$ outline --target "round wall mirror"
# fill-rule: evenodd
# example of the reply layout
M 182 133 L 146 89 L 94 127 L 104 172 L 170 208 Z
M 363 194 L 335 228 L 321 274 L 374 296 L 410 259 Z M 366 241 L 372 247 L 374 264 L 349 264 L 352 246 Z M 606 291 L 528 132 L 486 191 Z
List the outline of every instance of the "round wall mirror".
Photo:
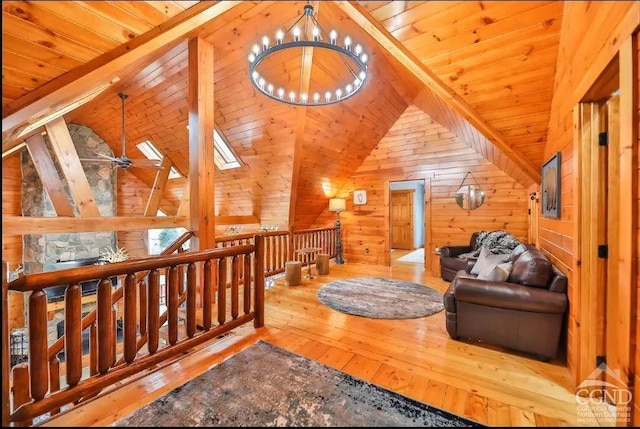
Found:
M 474 210 L 480 207 L 483 203 L 485 199 L 485 193 L 479 186 L 471 184 L 472 185 L 462 185 L 458 190 L 455 195 L 455 199 L 458 206 L 464 209 L 470 210 Z

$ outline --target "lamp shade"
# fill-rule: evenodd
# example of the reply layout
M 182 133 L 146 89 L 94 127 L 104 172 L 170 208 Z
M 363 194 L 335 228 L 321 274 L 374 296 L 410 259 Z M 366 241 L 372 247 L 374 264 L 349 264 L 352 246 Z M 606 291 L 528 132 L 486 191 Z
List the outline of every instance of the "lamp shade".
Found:
M 329 202 L 329 211 L 336 212 L 341 212 L 346 211 L 346 200 L 343 198 L 331 198 Z

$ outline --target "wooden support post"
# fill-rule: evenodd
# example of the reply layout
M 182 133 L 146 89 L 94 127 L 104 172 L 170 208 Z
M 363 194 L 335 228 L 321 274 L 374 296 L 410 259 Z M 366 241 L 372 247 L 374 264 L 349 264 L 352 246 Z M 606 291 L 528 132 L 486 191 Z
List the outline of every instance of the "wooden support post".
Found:
M 263 237 L 260 235 L 255 235 L 254 238 L 255 248 L 254 285 L 254 312 L 255 316 L 254 321 L 254 327 L 259 328 L 264 326 L 264 258 Z
M 200 38 L 194 38 L 189 41 L 189 166 L 190 213 L 191 229 L 195 235 L 191 245 L 191 250 L 203 250 L 215 247 L 214 192 L 215 178 L 214 149 L 213 130 L 215 125 L 214 120 L 214 52 L 211 44 Z
M 9 332 L 8 321 L 9 317 L 8 304 L 8 278 L 7 280 L 8 265 L 4 260 L 2 263 L 2 347 L 2 427 L 9 427 L 10 403 L 10 385 L 9 381 L 10 361 L 10 351 Z

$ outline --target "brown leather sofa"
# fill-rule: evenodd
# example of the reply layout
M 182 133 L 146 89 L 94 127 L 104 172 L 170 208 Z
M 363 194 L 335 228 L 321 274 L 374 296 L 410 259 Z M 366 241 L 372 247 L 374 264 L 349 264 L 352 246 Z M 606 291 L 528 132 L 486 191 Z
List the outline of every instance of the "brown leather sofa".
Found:
M 474 232 L 471 237 L 469 245 L 453 246 L 445 246 L 440 249 L 440 259 L 441 275 L 442 279 L 449 282 L 453 280 L 458 271 L 466 269 L 467 263 L 467 258 L 458 258 L 458 256 L 464 253 L 468 253 L 477 250 L 477 239 L 480 232 Z
M 514 264 L 506 282 L 480 280 L 470 273 L 476 260 L 470 260 L 465 270 L 460 270 L 455 276 L 444 296 L 444 303 L 446 311 L 446 329 L 452 339 L 467 339 L 489 343 L 535 355 L 540 360 L 547 361 L 555 358 L 557 354 L 567 308 L 567 277 L 550 262 L 545 255 L 532 245 L 522 244 L 514 249 L 509 260 Z

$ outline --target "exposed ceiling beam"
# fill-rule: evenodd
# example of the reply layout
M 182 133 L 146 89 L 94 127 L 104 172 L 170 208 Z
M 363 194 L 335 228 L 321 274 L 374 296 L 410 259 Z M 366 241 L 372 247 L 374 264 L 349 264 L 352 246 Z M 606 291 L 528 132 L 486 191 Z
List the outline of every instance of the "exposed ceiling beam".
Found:
M 58 216 L 63 216 L 74 217 L 74 210 L 65 192 L 63 183 L 55 167 L 54 162 L 41 134 L 35 134 L 26 140 L 27 148 L 39 177 L 42 184 L 45 189 Z
M 3 236 L 32 234 L 89 232 L 102 231 L 124 231 L 183 227 L 188 228 L 188 217 L 172 217 L 168 216 L 148 217 L 141 216 L 125 217 L 120 216 L 106 217 L 99 216 L 82 218 L 76 217 L 43 217 L 3 216 L 2 221 Z
M 307 107 L 302 106 L 298 106 L 296 112 L 296 123 L 294 149 L 292 167 L 292 174 L 289 211 L 289 226 L 291 230 L 295 223 L 295 217 L 298 186 L 302 156 L 302 147 L 304 140 L 304 133 L 306 125 L 306 119 Z M 299 95 L 305 93 L 309 95 L 310 82 L 313 63 L 313 47 L 303 47 L 301 61 L 301 72 L 299 90 Z M 319 8 L 319 2 L 315 1 L 311 3 L 317 15 Z M 310 33 L 313 29 L 309 28 L 306 30 Z M 311 34 L 307 34 L 307 38 L 311 39 Z
M 18 143 L 14 137 L 24 125 L 77 98 L 97 87 L 111 82 L 128 66 L 168 44 L 187 37 L 189 33 L 211 20 L 234 7 L 241 2 L 237 1 L 224 1 L 216 2 L 202 1 L 147 32 L 124 44 L 64 74 L 9 104 L 3 112 L 2 130 L 3 138 L 3 152 Z
M 381 24 L 366 11 L 361 5 L 351 1 L 336 1 L 335 3 L 355 22 L 359 25 L 376 41 L 433 92 L 452 107 L 491 142 L 504 153 L 534 181 L 540 183 L 541 172 L 521 154 L 515 151 L 507 142 L 497 129 L 488 123 L 461 97 L 441 80 L 400 42 Z
M 58 118 L 45 125 L 50 142 L 68 186 L 71 195 L 77 209 L 81 217 L 96 217 L 100 215 L 93 191 L 89 183 L 83 168 L 64 118 Z
M 171 160 L 165 156 L 162 161 L 161 168 L 156 173 L 156 175 L 150 196 L 146 206 L 144 216 L 156 216 L 167 184 L 172 164 Z

